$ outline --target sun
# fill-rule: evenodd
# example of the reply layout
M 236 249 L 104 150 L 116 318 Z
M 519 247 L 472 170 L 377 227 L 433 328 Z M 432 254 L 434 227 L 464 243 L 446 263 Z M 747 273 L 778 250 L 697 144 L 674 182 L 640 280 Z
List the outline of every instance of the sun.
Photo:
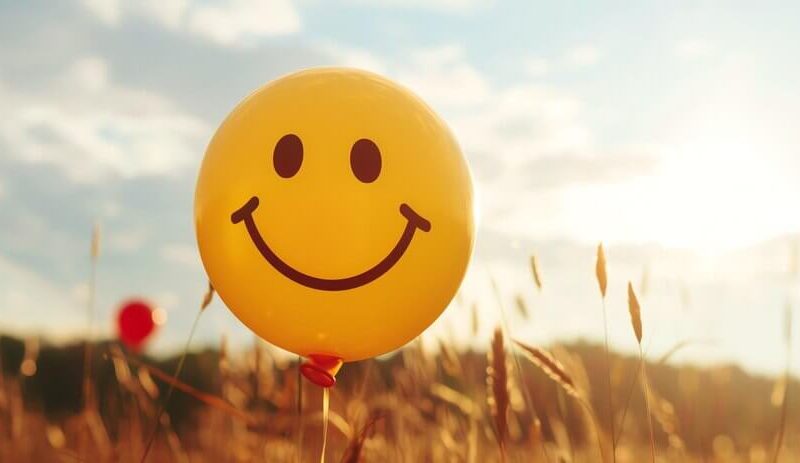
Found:
M 800 215 L 792 213 L 800 196 L 800 187 L 778 160 L 786 155 L 780 151 L 787 145 L 767 132 L 754 129 L 752 124 L 714 121 L 696 125 L 694 129 L 657 146 L 655 167 L 647 174 L 614 184 L 591 184 L 577 186 L 564 193 L 561 216 L 569 226 L 568 234 L 581 241 L 592 242 L 602 240 L 608 243 L 653 243 L 669 248 L 687 249 L 699 254 L 713 255 L 748 246 L 800 230 Z
M 783 180 L 778 167 L 764 151 L 769 149 L 770 142 L 753 137 L 751 133 L 722 130 L 674 145 L 665 152 L 658 170 L 653 176 L 639 180 L 630 195 L 637 197 L 641 234 L 650 240 L 671 247 L 689 248 L 701 253 L 718 253 L 756 243 L 789 232 L 799 225 L 791 216 L 793 193 Z

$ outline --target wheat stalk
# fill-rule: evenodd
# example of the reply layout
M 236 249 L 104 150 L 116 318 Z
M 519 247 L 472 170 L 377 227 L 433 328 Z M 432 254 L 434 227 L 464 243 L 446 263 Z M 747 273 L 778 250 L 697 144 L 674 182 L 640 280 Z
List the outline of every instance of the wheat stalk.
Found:
M 542 282 L 538 264 L 537 258 L 534 254 L 530 258 L 530 264 L 533 277 L 536 286 L 538 290 L 542 291 Z
M 535 408 L 527 387 L 525 387 L 525 381 L 522 372 L 521 366 L 516 349 L 512 347 L 512 357 L 517 377 L 524 396 L 526 406 L 530 408 L 531 414 L 534 418 L 538 418 L 538 414 Z M 511 337 L 511 332 L 506 318 L 504 306 L 499 288 L 496 282 L 487 268 L 491 285 L 498 304 L 502 326 L 504 331 Z M 546 446 L 542 446 L 543 455 L 548 461 L 550 458 Z
M 597 256 L 595 270 L 597 280 L 601 294 L 602 298 L 606 297 L 607 283 L 606 259 L 602 243 L 600 243 L 597 248 Z
M 515 303 L 518 311 L 520 315 L 523 319 L 528 320 L 529 318 L 529 312 L 525 301 L 522 295 L 518 294 L 515 298 Z
M 615 414 L 613 400 L 610 360 L 610 354 L 608 336 L 608 328 L 606 303 L 607 277 L 607 269 L 605 253 L 602 243 L 597 246 L 595 271 L 597 280 L 601 295 L 601 301 L 603 317 L 604 337 L 604 359 L 606 374 L 606 378 L 607 398 L 609 410 L 609 428 L 611 433 L 612 451 L 612 460 L 616 463 L 616 443 Z
M 600 428 L 595 414 L 588 400 L 584 397 L 584 393 L 577 387 L 575 381 L 562 364 L 550 353 L 542 349 L 514 340 L 514 343 L 522 349 L 525 356 L 530 361 L 556 383 L 568 395 L 576 399 L 589 415 L 592 420 L 596 435 L 598 448 L 602 461 L 605 461 L 605 452 L 603 448 Z
M 87 302 L 87 337 L 84 352 L 83 377 L 83 412 L 84 420 L 96 445 L 100 448 L 103 454 L 107 455 L 110 451 L 110 441 L 104 425 L 98 414 L 93 388 L 92 373 L 95 305 L 96 285 L 97 265 L 100 253 L 100 224 L 94 223 L 92 230 L 89 253 L 90 261 L 90 275 Z
M 652 416 L 649 397 L 649 384 L 647 378 L 642 345 L 642 332 L 641 309 L 631 282 L 628 282 L 628 302 L 631 319 L 632 328 L 636 337 L 639 350 L 639 357 L 641 368 L 643 393 L 647 412 L 647 417 L 651 451 L 651 461 L 655 463 L 655 444 L 653 431 Z
M 494 421 L 497 441 L 500 447 L 501 457 L 505 461 L 506 442 L 508 431 L 508 424 L 507 415 L 510 401 L 508 387 L 508 376 L 502 330 L 499 327 L 495 329 L 488 355 L 487 380 L 487 386 L 489 393 L 487 397 L 490 413 Z
M 679 422 L 676 414 L 674 405 L 655 391 L 651 384 L 647 384 L 654 404 L 653 411 L 654 418 L 658 423 L 663 431 L 668 437 L 670 446 L 683 452 L 685 448 L 685 443 L 678 433 L 679 429 Z
M 673 347 L 666 351 L 655 363 L 658 365 L 663 365 L 667 363 L 675 354 L 684 349 L 693 345 L 704 344 L 708 345 L 714 343 L 714 341 L 709 339 L 685 339 L 680 341 L 673 345 Z
M 476 302 L 471 305 L 471 330 L 474 337 L 478 334 L 480 326 L 479 319 L 478 310 L 478 306 Z
M 569 395 L 579 400 L 584 400 L 576 385 L 575 382 L 560 362 L 548 352 L 539 348 L 525 344 L 517 340 L 513 341 L 520 347 L 527 358 L 550 378 L 555 382 Z
M 474 403 L 471 398 L 464 394 L 441 383 L 436 383 L 430 386 L 430 390 L 431 394 L 441 400 L 455 407 L 461 411 L 461 413 L 468 417 L 480 417 L 480 410 Z
M 130 363 L 137 366 L 148 373 L 178 390 L 211 407 L 226 413 L 230 416 L 236 418 L 245 423 L 252 425 L 256 423 L 256 419 L 249 414 L 238 409 L 222 398 L 202 391 L 177 379 L 157 368 L 133 357 L 128 358 L 124 358 L 120 350 L 111 354 L 113 360 L 122 359 L 126 360 Z
M 187 357 L 190 345 L 201 316 L 204 311 L 212 301 L 214 293 L 214 289 L 209 281 L 207 289 L 202 300 L 198 311 L 193 322 L 188 336 L 183 349 L 182 353 L 172 377 L 173 380 L 178 381 Z M 161 418 L 168 402 L 171 398 L 176 384 L 171 382 L 163 401 L 160 404 L 154 420 L 153 429 L 148 439 L 143 453 L 140 462 L 141 463 L 145 462 L 157 435 L 161 425 Z
M 96 282 L 96 272 L 100 249 L 100 228 L 96 222 L 93 226 L 90 242 L 90 276 L 88 289 L 87 306 L 87 336 L 84 354 L 84 375 L 83 379 L 84 411 L 90 407 L 92 400 L 92 385 L 91 381 L 92 371 L 92 357 L 93 325 L 95 300 Z
M 629 311 L 633 330 L 639 345 L 641 345 L 642 337 L 642 329 L 641 310 L 640 305 L 634 291 L 631 283 L 629 281 L 628 286 L 628 293 Z
M 784 375 L 784 381 L 785 387 L 781 402 L 781 413 L 778 433 L 773 454 L 773 463 L 777 463 L 779 458 L 783 442 L 787 422 L 788 404 L 788 392 L 791 379 L 791 358 L 792 324 L 792 308 L 790 303 L 787 303 L 785 308 L 784 317 L 784 338 L 786 346 L 786 363 Z
M 212 301 L 215 293 L 215 289 L 209 279 L 206 292 L 203 297 L 200 308 L 200 311 L 204 311 L 208 307 Z
M 341 463 L 359 463 L 364 443 L 371 433 L 377 421 L 383 418 L 381 415 L 373 415 L 366 423 L 363 427 L 360 432 L 356 433 L 351 440 L 342 457 Z

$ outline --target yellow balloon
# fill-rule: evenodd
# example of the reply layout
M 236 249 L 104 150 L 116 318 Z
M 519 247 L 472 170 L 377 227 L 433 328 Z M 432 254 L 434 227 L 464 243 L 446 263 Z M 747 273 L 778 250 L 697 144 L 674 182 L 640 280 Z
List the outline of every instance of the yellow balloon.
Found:
M 439 316 L 457 291 L 469 261 L 474 238 L 473 195 L 469 170 L 457 142 L 445 124 L 424 102 L 408 90 L 380 76 L 347 68 L 320 68 L 298 72 L 272 81 L 243 100 L 223 122 L 208 146 L 199 175 L 195 198 L 195 225 L 200 254 L 211 283 L 230 310 L 255 333 L 279 347 L 304 356 L 318 355 L 353 361 L 379 355 L 398 348 L 418 335 Z

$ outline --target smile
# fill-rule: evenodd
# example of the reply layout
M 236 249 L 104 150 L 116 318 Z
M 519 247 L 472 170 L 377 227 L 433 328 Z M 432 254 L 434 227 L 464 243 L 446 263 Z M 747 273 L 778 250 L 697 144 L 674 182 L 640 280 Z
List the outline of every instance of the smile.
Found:
M 431 228 L 430 222 L 415 212 L 411 207 L 404 203 L 400 205 L 399 211 L 408 220 L 401 237 L 389 254 L 373 267 L 357 275 L 339 279 L 328 279 L 315 277 L 297 270 L 285 262 L 270 248 L 261 235 L 253 218 L 253 213 L 259 205 L 259 197 L 253 196 L 240 208 L 231 214 L 231 220 L 233 224 L 244 223 L 252 241 L 264 258 L 269 263 L 284 276 L 300 284 L 313 289 L 328 291 L 339 291 L 352 289 L 368 284 L 383 275 L 395 265 L 404 254 L 411 242 L 417 229 L 427 233 Z

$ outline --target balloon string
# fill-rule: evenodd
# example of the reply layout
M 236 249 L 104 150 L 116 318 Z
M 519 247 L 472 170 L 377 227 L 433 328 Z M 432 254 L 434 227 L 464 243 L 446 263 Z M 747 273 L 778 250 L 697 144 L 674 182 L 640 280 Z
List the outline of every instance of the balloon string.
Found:
M 298 422 L 297 439 L 298 462 L 302 463 L 303 459 L 302 457 L 303 453 L 304 431 L 303 402 L 303 382 L 304 380 L 301 373 L 300 367 L 302 363 L 302 358 L 298 355 L 297 370 L 297 387 L 296 410 Z
M 161 423 L 161 418 L 172 395 L 175 387 L 175 382 L 170 382 L 170 385 L 156 412 L 153 429 L 148 439 L 143 453 L 141 458 L 140 463 L 144 463 L 148 456 L 151 448 L 159 431 Z M 187 357 L 191 342 L 195 333 L 200 317 L 203 312 L 205 307 L 203 307 L 197 314 L 191 327 L 190 332 L 185 344 L 180 359 L 171 378 L 177 382 L 182 371 L 185 361 Z
M 322 405 L 323 421 L 323 425 L 322 446 L 320 458 L 320 463 L 325 463 L 325 457 L 327 441 L 328 430 L 329 416 L 329 388 L 323 388 L 323 400 Z

